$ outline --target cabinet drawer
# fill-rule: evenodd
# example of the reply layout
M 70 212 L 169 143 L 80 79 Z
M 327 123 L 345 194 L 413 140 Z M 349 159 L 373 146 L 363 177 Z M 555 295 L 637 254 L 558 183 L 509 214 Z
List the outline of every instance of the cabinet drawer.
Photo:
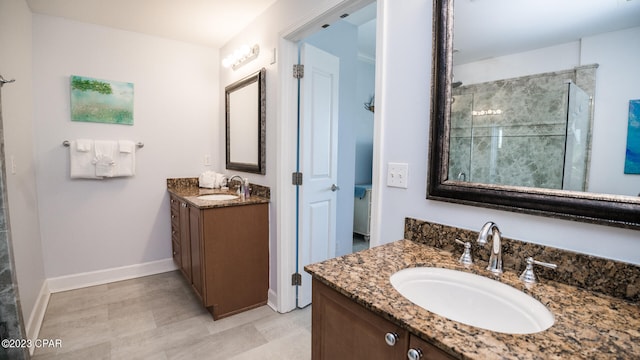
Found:
M 174 208 L 177 209 L 179 208 L 179 201 L 174 195 L 170 195 L 170 204 L 172 211 Z
M 173 259 L 177 266 L 180 267 L 181 267 L 181 255 L 180 248 L 179 244 L 175 241 L 172 241 L 172 253 Z
M 172 228 L 173 226 L 177 227 L 179 226 L 179 222 L 180 220 L 179 215 L 180 217 L 179 207 L 174 209 L 172 206 L 171 211 L 171 213 L 170 213 Z
M 180 241 L 180 228 L 178 223 L 173 223 L 172 221 L 171 226 L 171 235 L 172 241 L 179 243 Z

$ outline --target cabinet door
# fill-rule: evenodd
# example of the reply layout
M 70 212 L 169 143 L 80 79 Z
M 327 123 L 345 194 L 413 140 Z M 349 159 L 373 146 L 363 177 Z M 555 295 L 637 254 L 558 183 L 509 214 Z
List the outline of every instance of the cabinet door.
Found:
M 406 353 L 409 343 L 409 337 L 407 331 L 367 310 L 331 288 L 314 279 L 312 285 L 312 360 L 319 360 L 349 359 L 354 360 L 373 360 L 406 359 Z M 393 334 L 397 335 L 395 345 L 391 346 L 386 343 L 385 336 Z
M 190 241 L 191 261 L 191 267 L 192 285 L 202 302 L 203 290 L 203 270 L 201 230 L 202 227 L 201 222 L 201 210 L 190 206 L 189 213 Z
M 205 307 L 212 307 L 211 311 L 215 320 L 220 318 L 262 305 L 267 303 L 269 284 L 269 231 L 268 204 L 252 204 L 246 205 L 207 209 L 202 210 L 202 227 L 203 255 L 205 272 L 204 279 L 204 289 Z
M 448 354 L 431 344 L 413 335 L 410 335 L 409 351 L 416 351 L 421 356 L 417 359 L 432 360 L 452 360 L 456 359 L 456 358 Z
M 180 204 L 179 215 L 180 219 L 179 223 L 180 233 L 180 238 L 179 245 L 180 243 L 181 263 L 181 270 L 186 278 L 191 282 L 191 261 L 190 238 L 190 229 L 189 208 L 186 202 L 181 201 Z

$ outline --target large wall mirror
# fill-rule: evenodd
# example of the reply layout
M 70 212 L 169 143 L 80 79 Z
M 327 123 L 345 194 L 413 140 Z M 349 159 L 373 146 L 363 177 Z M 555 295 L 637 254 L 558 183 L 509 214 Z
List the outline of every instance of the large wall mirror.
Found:
M 225 90 L 226 130 L 226 169 L 262 174 L 266 172 L 265 144 L 266 120 L 266 71 L 264 68 L 259 71 L 224 88 Z
M 640 174 L 631 168 L 640 161 L 633 150 L 638 148 L 640 123 L 632 105 L 640 96 L 640 45 L 640 1 L 604 0 L 485 0 L 434 0 L 434 49 L 431 111 L 431 136 L 427 198 L 432 199 L 636 229 L 640 229 Z

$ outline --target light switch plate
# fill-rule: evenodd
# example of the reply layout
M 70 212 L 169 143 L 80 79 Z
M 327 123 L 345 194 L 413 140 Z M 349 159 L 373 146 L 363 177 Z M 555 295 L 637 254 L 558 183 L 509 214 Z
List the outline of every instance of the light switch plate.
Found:
M 388 167 L 387 186 L 391 187 L 408 188 L 408 163 L 388 163 Z

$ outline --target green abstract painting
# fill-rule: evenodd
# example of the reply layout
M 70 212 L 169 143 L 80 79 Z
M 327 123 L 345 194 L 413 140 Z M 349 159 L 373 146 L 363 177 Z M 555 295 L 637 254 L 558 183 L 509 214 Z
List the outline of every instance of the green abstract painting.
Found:
M 72 75 L 71 78 L 71 121 L 92 122 L 116 124 L 133 125 L 133 83 L 128 83 L 96 79 Z

